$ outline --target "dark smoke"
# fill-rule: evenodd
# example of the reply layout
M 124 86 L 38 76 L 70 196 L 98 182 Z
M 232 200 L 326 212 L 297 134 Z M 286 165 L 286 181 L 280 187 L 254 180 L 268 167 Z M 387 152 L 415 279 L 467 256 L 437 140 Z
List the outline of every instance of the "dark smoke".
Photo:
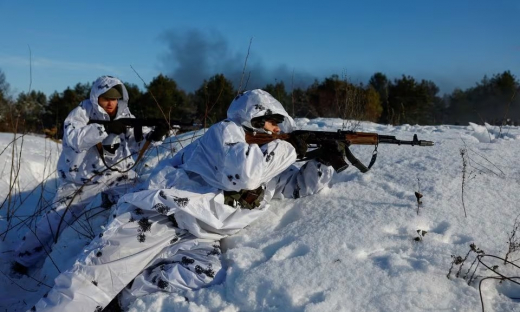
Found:
M 162 58 L 165 74 L 177 82 L 178 87 L 190 93 L 199 88 L 204 81 L 217 74 L 222 74 L 233 83 L 233 87 L 243 89 L 263 88 L 267 84 L 275 84 L 283 80 L 287 91 L 297 87 L 305 88 L 315 80 L 308 74 L 294 71 L 285 65 L 281 64 L 275 68 L 267 68 L 257 56 L 262 51 L 254 51 L 254 38 L 251 44 L 249 57 L 247 54 L 250 41 L 244 42 L 244 51 L 231 51 L 227 41 L 219 32 L 213 31 L 205 33 L 199 30 L 179 31 L 170 30 L 163 35 L 169 49 Z M 244 72 L 244 64 L 247 56 L 247 64 Z

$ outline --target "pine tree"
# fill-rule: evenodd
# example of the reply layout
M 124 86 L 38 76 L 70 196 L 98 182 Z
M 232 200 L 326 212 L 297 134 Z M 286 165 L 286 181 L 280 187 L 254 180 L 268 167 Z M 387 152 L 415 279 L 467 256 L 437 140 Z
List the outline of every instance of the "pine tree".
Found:
M 195 91 L 192 99 L 193 103 L 196 108 L 196 119 L 202 123 L 206 127 L 227 117 L 227 109 L 234 98 L 236 93 L 230 80 L 226 79 L 223 74 L 216 74 L 208 80 L 204 80 L 203 84 Z

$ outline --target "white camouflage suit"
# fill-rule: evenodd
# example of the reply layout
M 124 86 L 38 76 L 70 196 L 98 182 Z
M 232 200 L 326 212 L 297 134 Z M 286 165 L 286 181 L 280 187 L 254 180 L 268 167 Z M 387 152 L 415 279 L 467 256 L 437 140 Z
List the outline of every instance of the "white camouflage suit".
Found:
M 138 151 L 139 145 L 135 140 L 132 128 L 128 128 L 126 132 L 120 135 L 108 134 L 103 126 L 99 124 L 88 124 L 90 120 L 110 120 L 109 116 L 98 103 L 98 97 L 109 89 L 116 85 L 121 85 L 122 99 L 118 99 L 118 109 L 114 119 L 125 118 L 135 118 L 128 109 L 128 94 L 126 88 L 119 79 L 108 76 L 102 76 L 95 81 L 91 89 L 90 98 L 83 101 L 74 109 L 68 115 L 64 122 L 64 133 L 61 153 L 57 166 L 59 177 L 59 183 L 52 207 L 38 222 L 35 228 L 29 230 L 18 247 L 15 254 L 15 261 L 30 268 L 46 256 L 53 241 L 65 228 L 84 213 L 84 208 L 92 201 L 93 197 L 103 192 L 108 196 L 109 200 L 117 202 L 121 194 L 125 194 L 135 178 L 135 172 L 131 170 L 124 172 L 134 164 L 134 158 L 130 156 Z M 101 141 L 105 145 L 115 143 L 116 150 L 103 150 L 106 164 L 112 168 L 120 171 L 108 170 L 103 162 L 95 145 Z
M 264 214 L 272 198 L 291 198 L 309 195 L 317 192 L 329 183 L 333 174 L 333 168 L 312 160 L 299 168 L 293 165 L 296 160 L 296 152 L 292 145 L 286 141 L 276 140 L 262 146 L 246 143 L 243 125 L 251 127 L 250 121 L 254 117 L 271 114 L 280 114 L 286 117 L 280 127 L 283 133 L 293 131 L 294 123 L 279 102 L 263 90 L 252 90 L 237 96 L 228 110 L 228 119 L 211 126 L 204 135 L 168 160 L 170 166 L 162 166 L 140 191 L 123 196 L 118 203 L 117 217 L 108 225 L 107 230 L 90 244 L 71 269 L 57 277 L 53 289 L 33 307 L 38 311 L 100 311 L 121 292 L 120 303 L 124 309 L 138 297 L 159 291 L 172 292 L 183 289 L 197 289 L 221 282 L 220 239 L 237 232 Z M 223 191 L 253 190 L 265 186 L 265 192 L 259 207 L 250 209 L 225 205 Z

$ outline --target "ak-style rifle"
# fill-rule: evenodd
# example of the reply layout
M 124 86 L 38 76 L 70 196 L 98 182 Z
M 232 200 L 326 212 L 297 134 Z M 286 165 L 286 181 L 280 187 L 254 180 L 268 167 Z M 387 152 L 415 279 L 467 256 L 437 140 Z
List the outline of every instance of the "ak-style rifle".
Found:
M 368 171 L 376 161 L 377 155 L 377 148 L 379 144 L 389 144 L 419 146 L 433 146 L 435 142 L 423 140 L 419 140 L 415 133 L 411 141 L 397 139 L 395 136 L 383 135 L 376 133 L 360 132 L 341 130 L 335 132 L 298 130 L 285 134 L 272 134 L 249 131 L 246 128 L 246 142 L 250 144 L 255 144 L 262 145 L 270 142 L 276 139 L 290 141 L 292 136 L 298 136 L 305 138 L 305 142 L 309 145 L 315 146 L 319 148 L 326 144 L 334 143 L 337 141 L 345 143 L 345 157 L 341 155 L 329 155 L 330 163 L 338 173 L 348 167 L 344 157 L 348 159 L 350 163 L 364 173 Z M 375 147 L 370 163 L 367 167 L 357 159 L 348 148 L 351 145 L 374 145 Z M 316 153 L 310 150 L 302 160 L 307 160 L 315 157 Z
M 167 120 L 159 118 L 146 118 L 142 119 L 134 118 L 121 118 L 116 120 L 122 123 L 127 127 L 132 127 L 134 130 L 134 136 L 136 141 L 139 142 L 143 139 L 143 127 L 153 127 L 170 130 L 175 129 L 191 130 L 199 128 L 192 122 L 185 122 L 174 120 L 167 121 Z M 123 171 L 111 167 L 106 163 L 101 142 L 97 143 L 96 146 L 102 161 L 108 169 L 123 173 L 130 170 L 141 160 L 144 153 L 147 150 L 151 143 L 150 139 L 147 139 L 143 146 L 139 151 L 137 159 L 132 167 Z M 92 124 L 94 123 L 104 125 L 109 124 L 114 121 L 108 120 L 90 120 L 87 124 Z
M 184 122 L 176 120 L 172 120 L 168 121 L 163 118 L 121 118 L 116 120 L 119 122 L 122 122 L 125 126 L 134 128 L 134 135 L 137 141 L 141 141 L 143 137 L 142 127 L 160 127 L 163 129 L 174 129 L 193 130 L 199 128 L 192 122 Z M 109 124 L 113 121 L 109 120 L 90 120 L 89 124 L 95 123 L 103 125 Z

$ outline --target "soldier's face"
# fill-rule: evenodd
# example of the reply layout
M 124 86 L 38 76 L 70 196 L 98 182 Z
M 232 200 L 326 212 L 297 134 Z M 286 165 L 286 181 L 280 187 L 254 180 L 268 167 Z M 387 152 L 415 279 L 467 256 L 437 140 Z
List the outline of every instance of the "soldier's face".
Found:
M 281 130 L 280 129 L 277 122 L 273 120 L 266 120 L 264 124 L 264 129 L 268 131 L 270 131 L 274 133 L 280 133 Z
M 111 117 L 115 116 L 115 115 L 117 111 L 118 100 L 116 99 L 110 99 L 103 97 L 99 97 L 98 99 L 98 103 Z

